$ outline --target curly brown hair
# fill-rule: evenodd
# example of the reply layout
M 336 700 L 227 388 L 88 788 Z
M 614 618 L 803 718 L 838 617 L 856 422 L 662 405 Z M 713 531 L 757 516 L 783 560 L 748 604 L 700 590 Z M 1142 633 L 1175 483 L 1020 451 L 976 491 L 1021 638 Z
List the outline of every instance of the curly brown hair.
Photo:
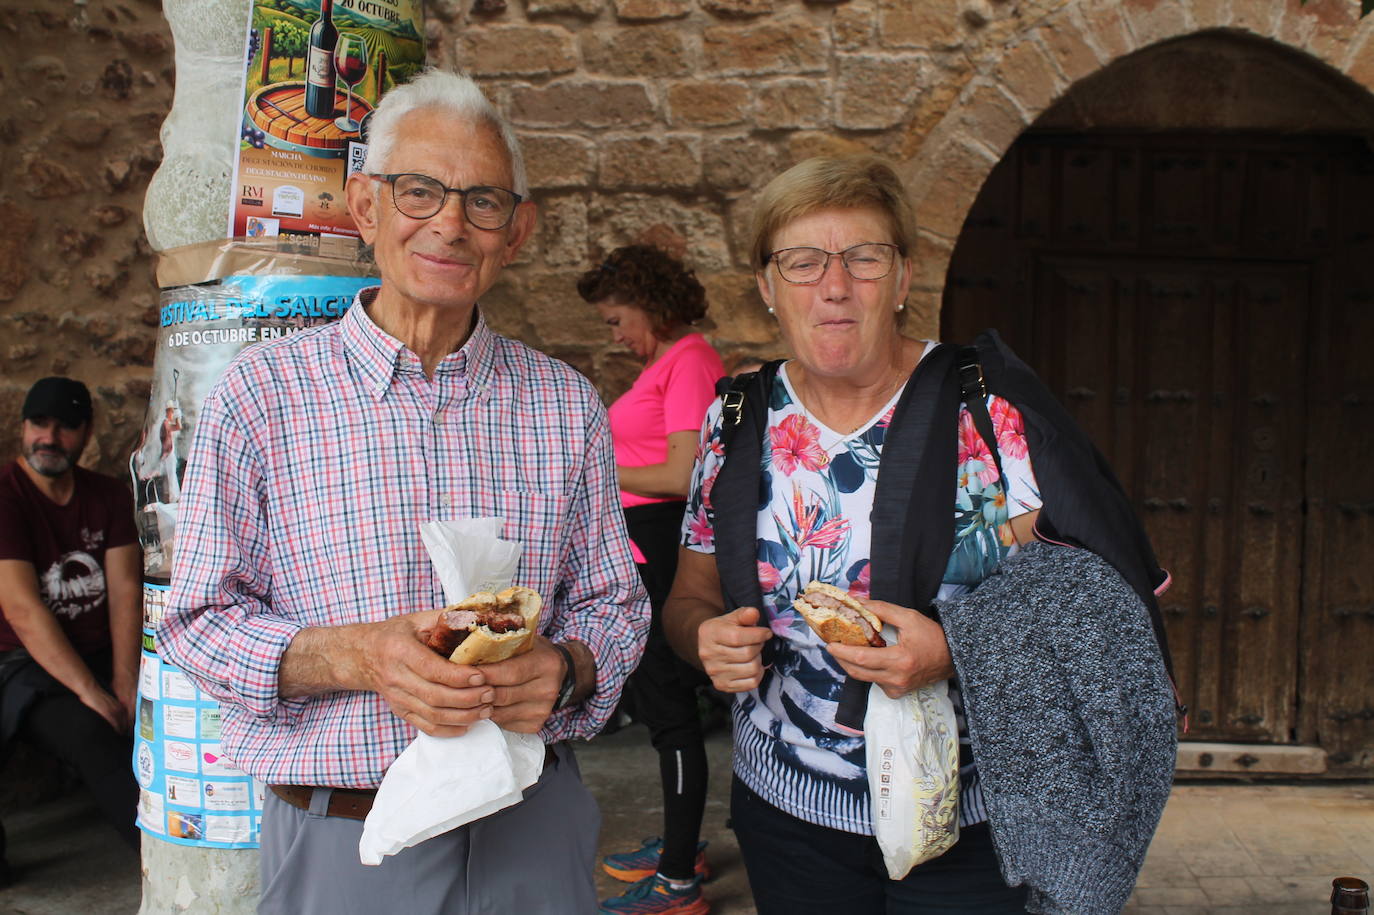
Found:
M 618 303 L 640 308 L 650 316 L 655 333 L 662 337 L 680 325 L 691 325 L 705 316 L 707 307 L 705 291 L 692 270 L 662 249 L 650 245 L 637 244 L 620 247 L 612 251 L 599 266 L 589 269 L 578 280 L 577 289 L 583 300 L 593 304 L 614 300 Z

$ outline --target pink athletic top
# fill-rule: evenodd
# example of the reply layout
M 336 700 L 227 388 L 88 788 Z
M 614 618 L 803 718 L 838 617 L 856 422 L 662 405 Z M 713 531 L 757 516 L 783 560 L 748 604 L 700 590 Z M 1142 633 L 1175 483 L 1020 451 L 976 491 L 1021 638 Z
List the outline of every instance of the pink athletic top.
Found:
M 616 463 L 630 468 L 663 463 L 667 457 L 667 436 L 675 431 L 700 431 L 706 411 L 715 398 L 715 382 L 725 374 L 721 359 L 709 342 L 700 333 L 691 333 L 674 343 L 661 357 L 642 372 L 629 390 L 610 406 L 609 415 Z M 621 490 L 622 507 L 629 507 L 673 500 L 639 496 Z M 633 550 L 636 562 L 646 561 L 636 545 Z

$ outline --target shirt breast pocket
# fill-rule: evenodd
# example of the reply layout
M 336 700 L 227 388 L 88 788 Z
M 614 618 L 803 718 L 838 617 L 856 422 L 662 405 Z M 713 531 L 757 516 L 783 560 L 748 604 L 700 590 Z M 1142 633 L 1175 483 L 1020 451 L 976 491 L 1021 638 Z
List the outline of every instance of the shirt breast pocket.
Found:
M 569 499 L 567 493 L 552 491 L 502 489 L 493 494 L 493 513 L 504 519 L 502 538 L 521 543 L 522 551 L 514 582 L 536 590 L 545 602 L 545 619 L 556 588 L 561 579 L 569 548 L 567 514 Z

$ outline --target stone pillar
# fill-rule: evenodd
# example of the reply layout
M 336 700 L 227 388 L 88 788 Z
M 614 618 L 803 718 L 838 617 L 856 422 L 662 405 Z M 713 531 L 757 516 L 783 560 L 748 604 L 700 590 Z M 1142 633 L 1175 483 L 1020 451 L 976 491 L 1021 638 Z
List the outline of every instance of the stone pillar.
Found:
M 227 236 L 230 188 L 242 102 L 243 54 L 250 4 L 247 0 L 164 0 L 164 14 L 172 29 L 176 50 L 176 87 L 173 106 L 160 131 L 164 157 L 149 186 L 145 200 L 144 223 L 149 241 L 156 251 Z M 258 852 L 178 845 L 145 834 L 142 841 L 142 915 L 187 912 L 209 915 L 248 915 L 255 911 L 259 893 Z

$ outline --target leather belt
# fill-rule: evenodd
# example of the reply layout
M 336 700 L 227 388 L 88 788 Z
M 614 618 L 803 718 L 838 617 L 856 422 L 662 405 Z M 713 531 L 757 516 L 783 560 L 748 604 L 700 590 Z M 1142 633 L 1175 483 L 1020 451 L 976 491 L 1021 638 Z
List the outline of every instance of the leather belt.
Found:
M 376 789 L 356 789 L 334 788 L 328 802 L 326 812 L 327 816 L 364 820 L 372 808 L 376 795 Z M 270 790 L 281 799 L 292 806 L 304 811 L 310 811 L 313 794 L 316 790 L 332 790 L 330 789 L 319 789 L 309 786 L 285 785 L 269 785 Z
M 359 820 L 365 820 L 373 806 L 377 789 L 334 788 L 327 804 L 326 815 Z M 283 801 L 298 809 L 310 812 L 313 794 L 317 790 L 332 790 L 299 785 L 269 785 L 270 790 Z M 545 767 L 555 763 L 557 758 L 552 745 L 546 745 Z

